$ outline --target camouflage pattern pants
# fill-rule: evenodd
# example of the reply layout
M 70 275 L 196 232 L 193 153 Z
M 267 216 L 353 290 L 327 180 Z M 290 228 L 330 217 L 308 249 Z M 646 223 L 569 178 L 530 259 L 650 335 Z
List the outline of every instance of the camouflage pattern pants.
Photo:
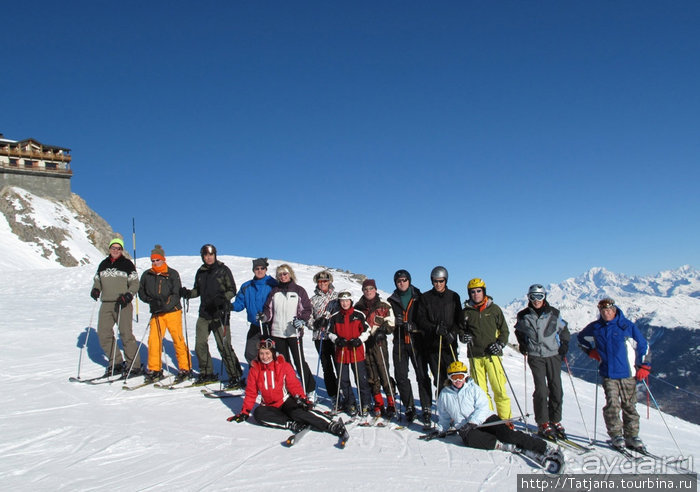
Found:
M 606 404 L 603 408 L 603 415 L 608 434 L 612 438 L 617 436 L 632 437 L 638 436 L 639 430 L 639 415 L 636 409 L 637 398 L 636 393 L 636 381 L 634 377 L 618 379 L 603 378 L 603 387 L 606 399 Z M 622 412 L 622 421 L 620 418 L 620 412 Z

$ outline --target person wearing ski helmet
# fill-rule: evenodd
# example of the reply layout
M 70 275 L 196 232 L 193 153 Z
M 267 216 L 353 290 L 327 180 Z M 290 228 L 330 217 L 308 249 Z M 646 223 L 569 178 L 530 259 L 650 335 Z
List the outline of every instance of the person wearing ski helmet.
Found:
M 253 278 L 243 284 L 238 292 L 232 305 L 233 311 L 238 312 L 246 310 L 249 329 L 246 336 L 245 357 L 249 364 L 257 357 L 258 346 L 260 339 L 269 337 L 269 332 L 266 332 L 266 325 L 261 321 L 264 305 L 273 287 L 277 285 L 277 281 L 267 273 L 268 263 L 268 258 L 257 258 L 252 261 Z
M 495 402 L 495 409 L 501 419 L 511 419 L 511 403 L 506 391 L 506 378 L 501 359 L 503 347 L 508 343 L 509 330 L 502 311 L 500 307 L 494 303 L 492 298 L 486 294 L 486 283 L 480 278 L 473 278 L 468 282 L 467 291 L 469 298 L 465 303 L 462 313 L 469 341 L 468 350 L 472 376 L 487 396 L 493 410 Z M 493 393 L 493 401 L 490 396 L 487 383 L 491 386 Z
M 229 378 L 226 388 L 231 389 L 242 389 L 244 384 L 242 380 L 242 368 L 231 344 L 230 323 L 231 300 L 237 293 L 236 285 L 231 270 L 222 262 L 217 259 L 217 251 L 214 245 L 206 244 L 199 250 L 203 263 L 195 274 L 194 285 L 191 290 L 183 287 L 180 293 L 183 298 L 188 299 L 200 297 L 199 315 L 196 324 L 195 352 L 197 356 L 200 372 L 196 382 L 200 384 L 219 381 L 218 377 L 213 371 L 213 364 L 208 345 L 209 334 L 213 332 L 217 347 Z
M 112 375 L 123 375 L 136 376 L 142 374 L 142 370 L 138 350 L 138 345 L 132 331 L 133 307 L 131 301 L 138 290 L 139 280 L 134 263 L 123 255 L 124 243 L 120 237 L 116 237 L 109 242 L 109 254 L 99 265 L 93 280 L 93 287 L 90 294 L 95 301 L 101 298 L 101 304 L 98 315 L 98 323 L 97 332 L 100 345 L 108 359 L 108 364 L 105 377 Z M 124 351 L 124 358 L 118 347 L 113 328 L 116 323 Z
M 394 375 L 401 400 L 405 408 L 405 416 L 409 422 L 413 421 L 416 415 L 414 403 L 414 396 L 408 374 L 410 361 L 415 373 L 418 388 L 420 404 L 423 412 L 429 411 L 432 404 L 431 386 L 428 369 L 424 339 L 416 323 L 416 313 L 421 294 L 420 290 L 411 284 L 411 275 L 406 269 L 400 269 L 394 273 L 394 283 L 396 288 L 388 300 L 393 310 L 396 326 L 393 337 L 393 348 L 392 355 L 394 366 Z
M 343 291 L 338 294 L 339 310 L 330 318 L 328 330 L 328 339 L 335 344 L 335 356 L 339 385 L 339 394 L 335 404 L 335 409 L 343 408 L 351 416 L 357 415 L 358 409 L 354 393 L 350 385 L 350 371 L 353 372 L 360 400 L 360 411 L 363 416 L 370 410 L 372 397 L 367 378 L 364 343 L 370 335 L 370 330 L 364 315 L 361 311 L 354 309 L 352 297 L 349 291 Z
M 427 439 L 444 437 L 450 428 L 455 428 L 463 443 L 469 447 L 486 450 L 499 450 L 524 454 L 552 472 L 562 472 L 564 464 L 564 455 L 554 447 L 549 445 L 543 440 L 520 431 L 513 430 L 492 413 L 487 395 L 469 376 L 467 366 L 458 360 L 448 365 L 445 386 L 438 399 L 438 422 L 435 430 L 426 436 Z
M 459 335 L 463 330 L 461 312 L 461 300 L 457 293 L 447 288 L 448 272 L 444 266 L 436 266 L 431 272 L 430 277 L 433 288 L 422 294 L 417 313 L 417 323 L 423 334 L 427 353 L 427 361 L 433 376 L 433 381 L 437 390 L 442 391 L 443 387 L 442 382 L 449 364 L 457 360 L 458 348 L 457 342 Z M 422 418 L 424 425 L 428 425 L 431 420 L 430 413 L 424 410 Z
M 622 449 L 628 447 L 640 450 L 646 450 L 639 436 L 639 415 L 636 409 L 637 396 L 636 391 L 636 383 L 640 381 L 646 382 L 651 370 L 649 344 L 637 326 L 625 316 L 613 299 L 607 297 L 598 302 L 600 317 L 586 326 L 577 336 L 578 345 L 588 356 L 599 362 L 599 373 L 603 380 L 602 384 L 607 402 L 603 409 L 603 415 L 608 433 L 615 448 Z
M 144 382 L 154 382 L 163 378 L 162 367 L 162 345 L 166 330 L 170 332 L 177 360 L 179 371 L 173 382 L 178 383 L 190 378 L 191 372 L 191 362 L 189 350 L 183 336 L 182 323 L 182 309 L 179 292 L 182 286 L 179 273 L 167 264 L 164 251 L 161 245 L 156 245 L 151 252 L 151 267 L 142 274 L 138 293 L 141 300 L 149 305 L 151 314 L 149 325 L 148 350 L 148 363 Z
M 562 318 L 559 311 L 548 303 L 546 289 L 540 284 L 534 284 L 529 287 L 527 295 L 529 305 L 517 314 L 517 320 L 514 328 L 520 351 L 526 358 L 531 371 L 535 387 L 533 395 L 533 406 L 539 434 L 549 439 L 558 438 L 566 439 L 566 433 L 561 423 L 562 415 L 563 391 L 561 381 L 561 364 L 568 351 L 570 336 L 567 323 Z
M 277 351 L 289 362 L 294 361 L 294 365 L 307 393 L 313 395 L 316 389 L 313 375 L 305 359 L 303 345 L 303 336 L 312 312 L 312 307 L 306 290 L 296 283 L 295 272 L 289 264 L 281 264 L 276 269 L 277 286 L 273 287 L 265 303 L 263 321 L 269 323 L 271 336 L 277 345 Z
M 332 314 L 338 311 L 339 307 L 337 299 L 338 295 L 333 284 L 333 274 L 327 270 L 323 270 L 316 273 L 313 279 L 316 284 L 314 294 L 311 298 L 312 312 L 313 340 L 320 359 L 324 382 L 327 394 L 333 399 L 337 393 L 337 377 L 335 373 L 334 356 L 335 349 L 333 343 L 328 339 L 327 332 L 329 320 Z
M 286 429 L 296 433 L 310 426 L 313 431 L 327 432 L 340 437 L 345 434 L 345 428 L 341 420 L 335 422 L 323 413 L 312 409 L 312 404 L 307 397 L 292 365 L 276 352 L 274 339 L 264 339 L 259 342 L 257 357 L 252 361 L 247 382 L 244 401 L 240 412 L 228 418 L 227 421 L 240 423 L 248 420 L 251 410 L 258 424 L 270 427 Z M 254 407 L 259 395 L 262 403 Z
M 394 315 L 390 305 L 381 299 L 376 287 L 375 279 L 364 279 L 362 286 L 363 295 L 354 308 L 364 313 L 370 329 L 370 336 L 365 345 L 368 376 L 368 380 L 374 399 L 374 416 L 384 415 L 387 419 L 392 419 L 396 411 L 395 404 L 396 389 L 390 374 L 389 355 L 387 345 L 387 335 L 393 333 L 394 327 Z M 382 387 L 387 399 L 387 405 L 384 409 L 384 400 L 381 393 Z

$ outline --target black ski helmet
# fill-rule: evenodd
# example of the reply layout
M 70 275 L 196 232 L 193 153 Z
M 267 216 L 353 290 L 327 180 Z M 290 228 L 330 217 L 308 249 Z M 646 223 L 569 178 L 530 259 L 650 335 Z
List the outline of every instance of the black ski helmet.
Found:
M 204 260 L 204 255 L 207 254 L 213 254 L 216 260 L 217 251 L 215 246 L 211 244 L 206 244 L 201 247 L 200 251 L 200 255 L 202 259 L 203 262 Z
M 400 278 L 407 278 L 410 284 L 412 279 L 410 273 L 406 270 L 404 269 L 400 269 L 395 272 L 394 277 L 394 283 L 396 284 L 397 279 Z

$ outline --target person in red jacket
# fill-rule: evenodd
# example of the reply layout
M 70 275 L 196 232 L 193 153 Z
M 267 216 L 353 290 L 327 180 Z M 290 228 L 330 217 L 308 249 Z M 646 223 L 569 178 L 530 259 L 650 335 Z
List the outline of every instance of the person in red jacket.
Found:
M 256 421 L 265 426 L 289 429 L 295 433 L 309 426 L 315 431 L 328 432 L 339 437 L 345 435 L 345 427 L 341 420 L 334 421 L 322 413 L 311 409 L 311 402 L 309 402 L 295 371 L 291 364 L 287 362 L 282 355 L 278 355 L 275 348 L 275 342 L 271 339 L 263 339 L 259 345 L 257 358 L 253 360 L 248 374 L 245 397 L 241 412 L 228 418 L 229 422 L 235 421 L 239 423 L 248 420 L 259 393 L 262 397 L 261 403 L 253 412 Z
M 332 316 L 329 322 L 328 335 L 329 340 L 335 344 L 335 357 L 339 382 L 339 396 L 336 401 L 335 410 L 342 407 L 351 417 L 357 415 L 357 406 L 354 394 L 350 385 L 350 367 L 354 371 L 356 383 L 359 391 L 361 415 L 366 416 L 372 405 L 372 397 L 367 377 L 364 343 L 370 335 L 369 326 L 363 313 L 354 309 L 351 294 L 346 291 L 338 294 L 340 310 Z

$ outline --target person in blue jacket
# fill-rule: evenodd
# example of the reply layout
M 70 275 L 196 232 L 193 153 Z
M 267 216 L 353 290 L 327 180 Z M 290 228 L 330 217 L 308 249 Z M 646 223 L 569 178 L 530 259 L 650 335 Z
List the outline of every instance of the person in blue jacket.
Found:
M 486 450 L 500 450 L 524 454 L 550 470 L 560 472 L 564 465 L 564 455 L 556 448 L 548 445 L 544 440 L 510 428 L 490 409 L 489 399 L 483 389 L 470 378 L 466 364 L 460 361 L 454 361 L 447 368 L 448 379 L 438 398 L 438 411 L 439 417 L 436 430 L 426 436 L 429 439 L 446 436 L 450 428 L 454 428 L 466 446 Z
M 599 373 L 603 379 L 603 387 L 606 399 L 606 404 L 603 409 L 603 416 L 613 447 L 620 448 L 628 447 L 633 449 L 644 450 L 644 446 L 639 436 L 639 415 L 636 409 L 637 398 L 636 391 L 636 382 L 646 380 L 651 370 L 647 341 L 634 323 L 627 319 L 611 298 L 604 298 L 598 304 L 600 317 L 580 331 L 577 337 L 580 348 L 591 358 L 599 362 Z M 622 411 L 622 420 L 619 418 Z
M 232 309 L 236 312 L 246 310 L 247 314 L 247 319 L 250 324 L 249 330 L 246 337 L 247 338 L 244 355 L 250 367 L 251 362 L 258 356 L 258 347 L 260 340 L 269 337 L 269 331 L 264 333 L 265 330 L 260 315 L 263 311 L 264 305 L 267 298 L 273 287 L 277 286 L 277 281 L 272 277 L 267 274 L 268 263 L 267 258 L 257 258 L 252 261 L 254 277 L 243 284 L 238 292 L 232 305 Z

